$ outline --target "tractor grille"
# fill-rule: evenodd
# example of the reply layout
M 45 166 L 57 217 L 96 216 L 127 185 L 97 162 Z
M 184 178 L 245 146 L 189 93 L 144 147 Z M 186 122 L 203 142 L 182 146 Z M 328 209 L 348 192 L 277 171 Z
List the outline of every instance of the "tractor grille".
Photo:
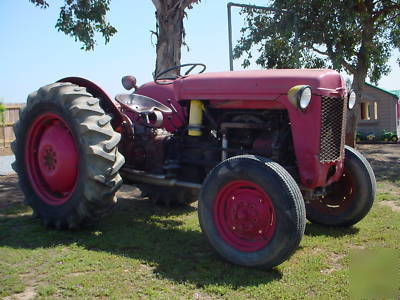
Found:
M 347 106 L 347 100 L 344 98 L 334 98 L 323 96 L 321 99 L 321 121 L 320 144 L 320 162 L 330 162 L 340 160 L 343 152 L 345 137 L 345 129 Z

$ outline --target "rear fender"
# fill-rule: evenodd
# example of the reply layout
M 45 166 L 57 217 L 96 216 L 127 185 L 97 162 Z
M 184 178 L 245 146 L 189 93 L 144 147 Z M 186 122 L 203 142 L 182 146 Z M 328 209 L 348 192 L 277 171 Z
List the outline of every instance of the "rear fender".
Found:
M 88 92 L 92 94 L 92 95 L 100 100 L 100 105 L 104 110 L 108 114 L 112 117 L 111 124 L 114 130 L 120 132 L 122 124 L 125 119 L 124 115 L 120 112 L 118 103 L 111 98 L 104 90 L 97 85 L 91 81 L 84 78 L 76 77 L 67 77 L 62 79 L 58 80 L 58 82 L 69 82 L 86 88 Z

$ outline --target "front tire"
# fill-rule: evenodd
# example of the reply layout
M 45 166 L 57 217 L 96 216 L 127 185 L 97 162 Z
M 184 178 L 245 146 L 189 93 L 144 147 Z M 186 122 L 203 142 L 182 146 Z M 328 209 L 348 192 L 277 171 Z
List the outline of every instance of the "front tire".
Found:
M 59 229 L 68 228 L 72 229 L 97 220 L 109 211 L 116 203 L 115 193 L 122 184 L 122 180 L 118 172 L 124 162 L 124 157 L 117 151 L 117 145 L 120 139 L 120 134 L 115 132 L 111 126 L 109 117 L 99 105 L 99 100 L 85 90 L 86 89 L 70 83 L 55 83 L 43 87 L 29 95 L 26 106 L 20 114 L 20 119 L 14 126 L 16 139 L 11 146 L 16 158 L 13 167 L 19 177 L 19 184 L 25 195 L 25 202 L 32 207 L 35 216 L 39 217 L 45 225 Z
M 235 264 L 251 267 L 273 268 L 289 258 L 297 248 L 302 238 L 305 227 L 305 211 L 303 199 L 298 186 L 289 173 L 278 164 L 265 158 L 249 155 L 234 157 L 224 161 L 218 165 L 209 173 L 202 186 L 198 208 L 199 221 L 203 232 L 213 247 L 222 257 Z
M 350 226 L 357 223 L 367 215 L 373 204 L 375 198 L 376 184 L 375 176 L 370 165 L 360 152 L 346 145 L 345 152 L 344 171 L 342 177 L 336 182 L 326 188 L 327 194 L 323 197 L 313 200 L 306 204 L 307 218 L 310 221 L 317 224 L 329 226 Z

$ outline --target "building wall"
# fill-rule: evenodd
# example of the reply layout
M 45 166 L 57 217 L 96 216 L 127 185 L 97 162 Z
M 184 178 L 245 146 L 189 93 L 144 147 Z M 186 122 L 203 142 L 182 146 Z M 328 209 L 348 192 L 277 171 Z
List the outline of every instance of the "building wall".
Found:
M 7 103 L 3 105 L 6 107 L 4 114 L 4 122 L 2 125 L 0 122 L 0 146 L 8 146 L 8 144 L 12 142 L 15 138 L 15 136 L 13 130 L 13 126 L 16 121 L 19 120 L 19 112 L 23 106 L 25 104 L 15 104 Z
M 397 131 L 397 108 L 396 110 L 397 102 L 397 98 L 385 92 L 365 84 L 363 96 L 359 105 L 360 116 L 358 124 L 358 131 L 366 133 L 371 132 L 376 132 L 384 130 Z M 370 112 L 371 119 L 367 120 L 361 120 L 362 110 L 362 103 L 369 103 L 373 109 L 375 101 L 377 104 L 377 118 L 375 121 L 374 111 Z

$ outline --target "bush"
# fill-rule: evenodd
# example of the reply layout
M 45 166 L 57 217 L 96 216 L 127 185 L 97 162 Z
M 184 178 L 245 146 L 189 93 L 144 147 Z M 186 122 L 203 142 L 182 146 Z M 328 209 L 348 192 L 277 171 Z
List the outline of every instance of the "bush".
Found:
M 4 117 L 5 107 L 3 103 L 1 101 L 0 103 L 0 122 L 1 124 L 4 123 Z

